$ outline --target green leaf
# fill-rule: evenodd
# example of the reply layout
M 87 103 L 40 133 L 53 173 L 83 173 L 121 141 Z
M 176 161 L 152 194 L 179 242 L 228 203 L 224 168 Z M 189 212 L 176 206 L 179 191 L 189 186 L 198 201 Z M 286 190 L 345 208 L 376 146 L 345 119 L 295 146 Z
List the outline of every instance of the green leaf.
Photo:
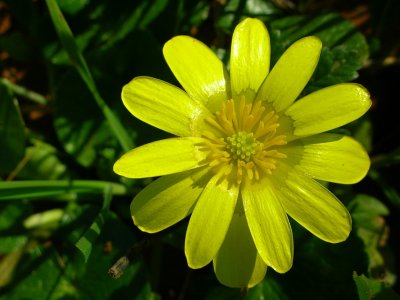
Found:
M 1 203 L 0 206 L 0 254 L 9 253 L 15 251 L 23 246 L 26 242 L 28 238 L 26 235 L 26 230 L 22 226 L 22 220 L 27 217 L 30 213 L 32 208 L 29 203 L 24 203 L 24 205 L 16 204 L 13 203 L 9 204 L 5 204 Z
M 10 57 L 18 61 L 22 61 L 24 62 L 28 61 L 33 58 L 32 52 L 30 47 L 21 32 L 13 32 L 6 35 L 0 35 L 0 49 L 5 52 L 9 53 Z
M 369 257 L 369 270 L 372 274 L 374 269 L 385 269 L 385 264 L 383 255 L 379 252 L 381 247 L 380 242 L 385 232 L 385 219 L 382 217 L 389 215 L 389 210 L 382 202 L 375 198 L 364 194 L 359 194 L 348 204 L 348 208 L 352 216 L 354 223 L 354 229 L 359 237 L 361 238 L 365 245 L 365 250 Z M 391 272 L 387 271 L 385 273 L 389 274 Z M 387 277 L 390 281 L 390 276 L 386 276 Z
M 97 238 L 99 236 L 105 221 L 109 212 L 109 207 L 111 202 L 112 196 L 112 188 L 108 188 L 104 191 L 103 200 L 103 207 L 91 225 L 75 244 L 75 245 L 80 251 L 83 255 L 86 264 L 88 260 L 92 251 L 93 245 Z
M 24 260 L 19 261 L 14 277 L 14 281 L 9 284 L 5 293 L 0 296 L 0 300 L 41 299 L 96 299 L 100 300 L 113 299 L 159 299 L 157 295 L 152 292 L 142 260 L 138 256 L 125 271 L 123 276 L 116 281 L 108 276 L 107 271 L 111 266 L 135 242 L 131 229 L 118 219 L 115 214 L 110 213 L 104 224 L 104 228 L 94 244 L 88 263 L 84 266 L 76 250 L 63 244 L 62 241 L 69 240 L 68 235 L 73 234 L 77 227 L 80 214 L 75 216 L 69 215 L 73 218 L 68 224 L 66 230 L 56 233 L 58 247 L 51 242 L 45 247 L 32 243 L 25 250 Z M 106 243 L 110 245 L 108 250 L 104 250 Z
M 21 271 L 17 271 L 15 275 L 14 280 L 11 284 L 10 291 L 6 294 L 0 297 L 0 299 L 14 300 L 25 299 L 29 296 L 29 299 L 48 299 L 48 296 L 51 292 L 55 284 L 59 279 L 62 273 L 62 270 L 59 265 L 58 256 L 56 250 L 53 248 L 49 250 L 35 248 L 30 254 L 29 260 L 37 261 L 41 260 L 41 263 L 34 266 L 30 264 L 27 267 L 25 259 L 25 268 Z M 18 281 L 18 288 L 13 288 L 13 284 Z M 40 285 L 40 289 L 36 287 Z
M 368 300 L 372 299 L 381 300 L 399 300 L 400 296 L 390 288 L 383 283 L 376 280 L 369 279 L 363 274 L 359 275 L 354 271 L 353 278 L 357 287 L 359 299 L 362 300 Z
M 354 130 L 352 127 L 351 129 L 354 138 L 361 143 L 361 144 L 366 150 L 369 154 L 372 150 L 373 126 L 372 122 L 369 119 L 363 118 L 353 123 L 355 127 Z M 351 125 L 353 124 L 348 124 Z
M 276 63 L 279 58 L 288 47 L 300 38 L 307 36 L 314 35 L 320 38 L 324 47 L 321 54 L 318 66 L 304 92 L 306 94 L 330 85 L 350 81 L 358 77 L 357 71 L 362 67 L 368 56 L 369 52 L 368 45 L 364 36 L 348 21 L 344 19 L 337 13 L 326 12 L 317 14 L 313 16 L 307 15 L 291 15 L 283 14 L 283 11 L 277 8 L 270 2 L 258 0 L 248 1 L 231 0 L 223 9 L 223 13 L 216 24 L 231 35 L 235 25 L 241 20 L 241 13 L 247 16 L 252 16 L 262 19 L 265 23 L 270 33 L 271 45 L 271 67 Z
M 24 155 L 25 149 L 25 131 L 23 122 L 19 110 L 18 104 L 6 87 L 0 84 L 0 161 L 0 174 L 11 172 L 17 165 Z
M 260 0 L 249 0 L 245 1 L 239 0 L 230 0 L 222 8 L 221 14 L 216 22 L 216 26 L 221 29 L 231 34 L 234 28 L 243 16 L 256 17 L 264 21 L 268 21 L 272 18 L 279 15 L 283 12 L 272 3 L 272 2 Z
M 67 165 L 60 161 L 58 150 L 51 145 L 35 140 L 33 142 L 34 146 L 27 147 L 25 159 L 26 163 L 22 167 L 22 168 L 16 175 L 17 178 L 22 179 L 30 179 L 41 180 L 48 179 L 52 180 L 61 179 L 67 179 L 69 172 Z
M 66 151 L 74 157 L 80 165 L 89 167 L 96 163 L 97 168 L 102 166 L 99 162 L 104 162 L 103 172 L 99 172 L 103 176 L 112 172 L 112 165 L 120 154 L 120 148 L 117 140 L 104 120 L 100 110 L 93 102 L 87 101 L 91 96 L 90 92 L 80 80 L 77 72 L 70 71 L 61 78 L 55 76 L 52 80 L 58 84 L 54 86 L 55 104 L 55 126 L 58 136 Z M 120 97 L 122 86 L 129 81 L 136 75 L 142 75 L 167 77 L 169 72 L 163 59 L 159 46 L 152 35 L 145 31 L 135 31 L 112 47 L 106 49 L 100 48 L 92 52 L 88 59 L 91 64 L 102 92 L 107 99 L 111 99 L 115 102 L 110 102 L 110 106 L 117 107 L 114 111 L 134 140 L 139 144 L 153 140 L 160 136 L 160 131 L 142 123 L 130 115 L 122 104 Z M 137 41 L 141 41 L 141 47 L 137 47 Z M 142 133 L 136 140 L 138 130 Z
M 119 149 L 118 142 L 104 119 L 99 109 L 94 102 L 88 100 L 91 96 L 90 92 L 79 78 L 76 72 L 71 71 L 64 77 L 55 91 L 55 128 L 59 138 L 67 152 L 80 164 L 85 167 L 90 167 L 98 160 L 101 152 L 99 150 L 103 148 Z M 117 155 L 117 151 L 114 149 L 114 159 Z
M 367 273 L 368 263 L 368 257 L 364 251 L 364 244 L 353 232 L 345 242 L 335 244 L 327 243 L 313 236 L 307 232 L 295 222 L 291 222 L 295 238 L 295 246 L 294 261 L 292 269 L 287 273 L 277 278 L 279 283 L 289 299 L 322 299 L 326 300 L 343 299 L 356 299 L 357 291 L 352 278 L 352 274 L 354 270 L 360 273 Z
M 58 41 L 54 41 L 42 49 L 44 56 L 50 60 L 52 64 L 59 65 L 70 65 L 70 59 L 68 53 L 64 48 L 60 48 Z M 77 47 L 81 53 L 83 53 L 88 50 L 88 46 L 90 45 L 101 30 L 100 25 L 95 23 L 88 27 L 82 32 L 76 35 L 75 40 Z
M 108 124 L 120 143 L 125 152 L 134 147 L 133 146 L 130 138 L 116 116 L 110 109 L 105 102 L 98 91 L 95 83 L 92 77 L 92 75 L 85 60 L 78 48 L 72 33 L 55 0 L 46 0 L 47 5 L 54 25 L 61 42 L 68 54 L 72 63 L 76 68 L 83 80 L 85 82 L 93 97 L 99 107 L 107 120 Z
M 85 263 L 87 262 L 90 256 L 93 246 L 93 245 L 100 233 L 104 224 L 104 220 L 105 216 L 104 212 L 100 212 L 93 222 L 84 234 L 78 241 L 75 245 L 80 251 L 83 255 Z
M 26 219 L 24 220 L 23 224 L 25 228 L 30 230 L 38 228 L 56 228 L 62 217 L 63 217 L 64 213 L 63 209 L 55 208 L 53 209 L 47 210 L 42 212 L 36 213 L 30 216 Z
M 314 35 L 320 38 L 324 47 L 321 54 L 318 66 L 313 76 L 305 90 L 305 94 L 327 86 L 353 80 L 358 76 L 357 70 L 361 68 L 368 56 L 368 46 L 364 36 L 356 30 L 350 22 L 343 19 L 338 13 L 321 13 L 313 17 L 307 16 L 289 16 L 270 21 L 268 25 L 270 30 L 272 48 L 271 59 L 274 64 L 288 46 L 297 40 L 305 36 Z
M 253 288 L 248 291 L 248 293 L 244 299 L 247 300 L 257 300 L 261 299 L 278 300 L 288 300 L 290 299 L 280 284 L 272 277 L 267 273 L 266 278 L 259 284 Z
M 18 228 L 22 228 L 21 223 L 22 219 L 28 215 L 31 211 L 31 205 L 25 202 L 24 205 L 16 204 L 12 203 L 6 204 L 1 203 L 0 206 L 0 233 L 9 230 Z
M 98 43 L 107 48 L 124 39 L 132 32 L 139 29 L 144 29 L 154 22 L 166 8 L 168 4 L 168 0 L 153 0 L 151 3 L 146 0 L 121 3 L 117 6 L 104 2 L 98 3 L 96 7 L 101 11 L 97 21 L 102 24 L 104 24 L 101 32 L 100 33 Z M 110 17 L 110 10 L 116 15 L 118 15 L 118 18 Z
M 68 295 L 74 299 L 111 299 L 115 298 L 128 299 L 157 299 L 157 296 L 151 290 L 146 271 L 141 258 L 137 257 L 135 259 L 125 271 L 123 275 L 118 280 L 114 280 L 107 275 L 107 270 L 117 261 L 120 256 L 124 255 L 127 250 L 135 241 L 131 229 L 120 221 L 115 214 L 111 213 L 104 220 L 103 229 L 93 245 L 90 256 L 86 265 L 82 263 L 81 254 L 70 262 L 65 270 L 65 274 L 54 288 L 51 299 L 60 299 Z M 105 250 L 104 248 L 106 244 L 110 244 L 111 250 Z

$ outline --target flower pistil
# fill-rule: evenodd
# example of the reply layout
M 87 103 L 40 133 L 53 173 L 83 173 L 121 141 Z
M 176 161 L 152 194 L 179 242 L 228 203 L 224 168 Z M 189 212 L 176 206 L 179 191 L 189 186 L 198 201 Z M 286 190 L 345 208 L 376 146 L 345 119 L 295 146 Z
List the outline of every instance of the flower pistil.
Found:
M 277 135 L 277 129 L 280 125 L 278 121 L 279 117 L 272 109 L 267 109 L 262 101 L 257 101 L 253 103 L 247 102 L 243 96 L 235 106 L 235 100 L 228 100 L 223 103 L 221 109 L 215 113 L 213 117 L 208 117 L 205 122 L 209 125 L 209 130 L 205 130 L 202 135 L 206 141 L 203 145 L 203 151 L 209 152 L 206 159 L 209 165 L 219 176 L 228 178 L 230 182 L 235 184 L 240 185 L 244 178 L 257 181 L 264 175 L 271 174 L 276 167 L 276 160 L 282 158 L 286 158 L 285 154 L 279 151 L 279 146 L 287 144 L 286 137 L 284 134 Z

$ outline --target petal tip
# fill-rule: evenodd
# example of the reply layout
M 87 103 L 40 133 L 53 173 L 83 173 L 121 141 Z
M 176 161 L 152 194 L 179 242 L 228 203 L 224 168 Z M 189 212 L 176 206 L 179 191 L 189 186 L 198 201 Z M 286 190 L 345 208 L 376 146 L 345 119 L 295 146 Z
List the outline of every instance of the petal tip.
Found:
M 261 26 L 265 27 L 265 25 L 262 21 L 257 18 L 255 18 L 247 17 L 240 22 L 237 27 L 248 26 Z
M 286 264 L 266 264 L 273 269 L 278 273 L 282 274 L 287 272 L 292 268 L 293 262 L 293 255 L 291 259 L 291 260 L 284 263 Z
M 359 84 L 354 83 L 355 87 L 356 85 L 356 90 L 359 100 L 360 98 L 360 103 L 365 109 L 365 111 L 369 110 L 372 104 L 369 91 L 363 86 Z
M 114 163 L 113 168 L 113 172 L 121 176 L 124 176 L 124 168 L 122 163 L 121 165 L 121 160 L 119 159 Z
M 188 266 L 192 269 L 198 269 L 202 268 L 208 264 L 210 262 L 203 262 L 199 259 L 197 258 L 188 251 L 186 245 L 185 246 L 185 254 Z
M 304 37 L 295 42 L 293 45 L 296 45 L 300 47 L 307 47 L 311 49 L 309 50 L 313 50 L 316 52 L 320 52 L 322 48 L 323 45 L 321 40 L 316 36 L 308 36 Z

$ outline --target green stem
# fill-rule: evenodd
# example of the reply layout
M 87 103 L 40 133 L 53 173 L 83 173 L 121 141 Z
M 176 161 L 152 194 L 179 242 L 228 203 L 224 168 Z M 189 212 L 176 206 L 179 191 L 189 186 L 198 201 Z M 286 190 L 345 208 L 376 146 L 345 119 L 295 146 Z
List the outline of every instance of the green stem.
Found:
M 112 182 L 89 180 L 27 180 L 25 181 L 6 181 L 0 182 L 0 200 L 4 200 L 40 198 L 66 194 L 67 193 L 79 193 L 102 194 L 110 189 L 109 193 L 113 195 L 124 195 L 128 193 L 127 189 L 124 185 Z
M 7 79 L 5 78 L 0 78 L 0 83 L 2 84 L 8 88 L 13 92 L 18 95 L 22 96 L 30 100 L 39 104 L 46 105 L 48 104 L 48 100 L 42 95 L 27 89 L 26 88 L 13 83 Z

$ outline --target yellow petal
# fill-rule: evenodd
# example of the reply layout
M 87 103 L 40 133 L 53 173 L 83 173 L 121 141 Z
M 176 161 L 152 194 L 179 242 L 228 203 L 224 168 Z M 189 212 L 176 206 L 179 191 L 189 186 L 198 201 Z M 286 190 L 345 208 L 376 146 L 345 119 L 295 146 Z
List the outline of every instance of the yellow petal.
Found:
M 275 109 L 278 112 L 283 110 L 290 106 L 300 94 L 310 79 L 318 63 L 319 58 L 322 45 L 319 39 L 311 36 L 300 39 L 287 49 L 275 65 L 265 81 L 262 85 L 256 97 L 257 100 L 272 102 Z
M 249 184 L 244 187 L 242 191 L 243 202 L 247 221 L 258 252 L 266 264 L 278 272 L 281 273 L 287 272 L 291 267 L 293 262 L 293 240 L 291 228 L 286 214 L 281 204 L 275 195 L 270 183 L 261 182 L 251 185 Z
M 186 91 L 193 99 L 203 102 L 206 107 L 213 111 L 220 109 L 221 102 L 230 98 L 230 82 L 228 74 L 223 64 L 215 54 L 205 45 L 201 42 L 189 36 L 177 36 L 168 41 L 164 46 L 163 50 L 164 56 L 168 64 L 175 76 Z
M 238 96 L 245 95 L 246 99 L 252 101 L 256 93 L 269 72 L 270 56 L 270 41 L 268 32 L 265 26 L 259 19 L 247 18 L 239 24 L 234 31 L 232 39 L 232 44 L 230 60 L 230 70 L 232 93 L 234 98 L 239 98 Z
M 171 175 L 164 176 L 156 180 L 147 186 L 140 192 L 136 196 L 133 200 L 130 207 L 132 217 L 136 226 L 143 231 L 150 233 L 158 232 L 173 225 L 181 220 L 191 213 L 194 206 L 203 188 L 198 182 L 198 170 L 194 171 L 188 171 Z M 200 172 L 204 173 L 204 169 Z
M 114 172 L 122 176 L 130 178 L 142 178 L 158 176 L 176 173 L 196 168 L 202 166 L 206 157 L 206 153 L 199 150 L 197 145 L 205 141 L 201 138 L 191 138 L 174 138 L 162 140 L 143 145 L 128 152 L 118 159 L 114 165 Z
M 301 139 L 300 144 L 292 147 L 289 143 L 286 153 L 287 157 L 298 157 L 299 161 L 296 167 L 316 179 L 332 182 L 346 184 L 351 184 L 359 182 L 367 173 L 370 165 L 370 161 L 368 155 L 360 144 L 352 138 L 342 135 L 325 133 Z
M 137 77 L 123 87 L 122 94 L 122 100 L 127 109 L 137 118 L 151 125 L 178 136 L 190 136 L 197 135 L 201 130 L 204 118 L 211 113 L 199 102 L 192 99 L 182 90 L 172 85 L 157 79 L 146 77 Z
M 371 104 L 370 96 L 368 92 L 363 86 L 352 83 L 333 85 L 310 94 L 299 100 L 288 109 L 285 114 L 294 120 L 294 134 L 298 136 L 310 135 L 322 132 L 336 128 L 348 123 L 360 117 L 370 108 Z
M 214 176 L 209 182 L 200 196 L 190 219 L 186 234 L 185 243 L 185 253 L 189 267 L 194 268 L 200 268 L 205 266 L 215 258 L 220 247 L 223 242 L 233 215 L 238 194 L 238 188 L 234 186 L 229 186 L 226 181 L 219 183 Z
M 281 183 L 278 196 L 288 214 L 299 223 L 317 237 L 325 241 L 333 243 L 341 242 L 346 240 L 351 230 L 351 217 L 344 205 L 330 192 L 318 183 L 306 175 L 294 170 L 290 170 L 285 181 Z
M 241 212 L 234 212 L 230 226 L 224 241 L 216 257 L 213 262 L 214 270 L 219 281 L 226 286 L 234 288 L 251 287 L 262 281 L 266 273 L 267 267 L 258 254 L 248 227 L 244 212 L 242 207 Z M 242 201 L 238 201 L 237 205 L 243 206 Z

